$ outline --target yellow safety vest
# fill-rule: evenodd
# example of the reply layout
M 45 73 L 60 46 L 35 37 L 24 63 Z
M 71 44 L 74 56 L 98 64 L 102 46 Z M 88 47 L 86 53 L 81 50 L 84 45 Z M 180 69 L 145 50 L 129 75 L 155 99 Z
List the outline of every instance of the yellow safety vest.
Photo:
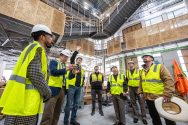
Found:
M 99 73 L 97 77 L 96 73 L 92 73 L 91 78 L 92 76 L 92 82 L 98 82 L 96 81 L 102 82 L 102 77 L 103 77 L 101 73 Z
M 62 75 L 60 76 L 54 76 L 50 75 L 48 83 L 49 86 L 53 87 L 57 87 L 62 88 L 63 84 L 64 80 L 63 82 L 63 76 Z M 63 65 L 61 63 L 61 62 L 57 61 L 58 62 L 57 69 L 58 70 L 63 69 L 61 68 L 66 68 L 61 66 Z
M 73 79 L 69 79 L 68 77 L 70 72 L 69 70 L 67 73 L 66 86 L 67 90 L 69 86 L 69 85 L 74 86 L 75 86 L 76 80 L 76 74 L 75 77 Z M 82 68 L 81 70 L 81 85 L 80 85 L 81 87 L 83 83 L 83 79 L 85 72 Z
M 135 69 L 132 75 L 130 71 L 131 70 L 127 70 L 126 75 L 128 79 L 128 86 L 137 87 L 139 86 L 140 78 L 140 76 L 139 69 Z
M 160 77 L 160 74 L 161 64 L 153 64 L 150 68 L 148 74 L 147 72 L 147 76 L 145 72 L 146 71 L 142 71 L 142 84 L 143 92 L 146 93 L 158 94 L 160 94 L 158 95 L 163 94 L 164 90 L 164 85 Z
M 2 113 L 7 115 L 24 116 L 28 116 L 35 115 L 42 112 L 43 99 L 40 94 L 38 90 L 33 86 L 31 82 L 27 77 L 27 69 L 30 63 L 34 58 L 36 54 L 36 50 L 39 48 L 42 48 L 41 61 L 42 65 L 42 72 L 44 75 L 46 80 L 47 78 L 47 59 L 44 48 L 42 47 L 41 46 L 38 42 L 34 41 L 34 42 L 26 47 L 21 54 L 18 60 L 11 76 L 9 80 L 8 81 L 2 96 L 0 100 L 0 107 L 2 107 L 3 108 Z
M 121 95 L 119 94 L 123 93 L 123 87 L 124 79 L 124 75 L 122 74 L 118 74 L 117 81 L 115 80 L 113 75 L 110 75 L 108 79 L 108 80 L 110 83 L 110 91 L 112 95 Z

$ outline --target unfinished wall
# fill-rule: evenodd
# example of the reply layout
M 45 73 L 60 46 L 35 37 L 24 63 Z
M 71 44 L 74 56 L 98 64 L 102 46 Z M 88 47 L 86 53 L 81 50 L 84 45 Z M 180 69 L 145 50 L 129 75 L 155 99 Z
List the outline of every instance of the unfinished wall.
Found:
M 81 46 L 81 48 L 80 53 L 92 56 L 94 56 L 95 51 L 94 48 L 94 43 L 86 39 L 73 39 L 75 40 L 66 41 L 66 48 L 72 51 L 75 51 L 77 47 L 77 46 Z
M 122 31 L 123 33 L 124 42 L 126 42 L 126 49 L 129 50 L 134 49 L 156 45 L 163 43 L 165 43 L 175 41 L 183 39 L 188 38 L 188 14 L 181 16 L 170 20 L 164 21 L 160 23 L 146 27 L 142 28 L 138 28 L 135 30 L 130 30 L 130 28 L 127 29 L 127 28 Z
M 121 37 L 116 37 L 111 40 L 107 42 L 107 55 L 109 56 L 120 53 L 122 51 L 121 46 Z
M 0 5 L 1 5 L 0 9 L 0 13 L 7 16 L 14 18 L 19 20 L 33 25 L 38 24 L 44 24 L 48 26 L 52 31 L 58 34 L 63 35 L 64 33 L 64 28 L 66 16 L 64 13 L 42 2 L 39 0 L 0 0 Z

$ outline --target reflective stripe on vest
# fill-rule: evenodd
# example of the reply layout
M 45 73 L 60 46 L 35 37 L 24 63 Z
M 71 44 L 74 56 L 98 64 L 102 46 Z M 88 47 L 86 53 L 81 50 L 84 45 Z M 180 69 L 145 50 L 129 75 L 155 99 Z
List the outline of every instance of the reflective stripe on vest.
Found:
M 67 86 L 66 84 L 67 88 L 66 86 L 67 90 L 69 85 L 75 86 L 76 80 L 76 74 L 75 77 L 72 79 L 68 79 L 67 77 L 66 82 Z M 80 85 L 81 87 L 83 83 L 83 79 L 85 72 L 82 68 L 81 70 L 81 85 Z M 67 74 L 69 77 L 70 72 L 69 70 Z
M 92 75 L 92 82 L 98 82 L 96 81 L 102 82 L 102 74 L 100 72 L 97 76 L 96 73 L 92 73 L 91 77 Z
M 45 79 L 47 79 L 47 60 L 44 48 L 42 47 L 41 46 L 38 42 L 34 41 L 33 43 L 29 45 L 24 49 L 19 57 L 12 74 L 10 78 L 7 83 L 2 96 L 0 100 L 0 107 L 2 107 L 3 108 L 2 113 L 6 115 L 21 116 L 28 116 L 35 115 L 41 113 L 43 109 L 42 104 L 43 106 L 43 100 L 38 90 L 36 89 L 35 88 L 31 82 L 27 77 L 27 73 L 28 67 L 30 63 L 34 58 L 36 54 L 38 48 L 42 48 L 41 59 L 41 69 Z
M 146 74 L 144 70 L 142 72 L 142 84 L 143 92 L 148 93 L 157 94 L 161 95 L 159 94 L 163 94 L 164 90 L 164 84 L 161 79 L 160 76 L 161 64 L 153 64 L 150 68 L 148 73 Z
M 50 75 L 48 83 L 49 86 L 53 87 L 57 87 L 62 88 L 63 84 L 63 76 L 62 75 L 60 76 L 54 76 Z M 57 69 L 58 70 L 62 69 L 63 68 L 61 62 L 57 61 L 58 62 Z
M 127 70 L 127 74 L 126 72 L 127 76 L 127 77 L 129 81 L 128 82 L 128 86 L 137 87 L 139 86 L 140 78 L 140 74 L 138 69 L 135 69 L 132 75 L 130 71 L 131 70 Z
M 32 85 L 34 84 L 26 84 L 26 78 L 19 76 L 15 75 L 11 75 L 9 79 L 10 80 L 14 80 L 19 83 L 25 84 L 27 90 L 28 89 L 34 89 L 36 88 Z
M 113 75 L 110 75 L 108 81 L 109 79 L 110 85 L 110 91 L 112 95 L 121 95 L 119 94 L 123 93 L 123 87 L 124 79 L 124 75 L 122 74 L 118 74 L 117 79 L 117 81 L 115 80 Z

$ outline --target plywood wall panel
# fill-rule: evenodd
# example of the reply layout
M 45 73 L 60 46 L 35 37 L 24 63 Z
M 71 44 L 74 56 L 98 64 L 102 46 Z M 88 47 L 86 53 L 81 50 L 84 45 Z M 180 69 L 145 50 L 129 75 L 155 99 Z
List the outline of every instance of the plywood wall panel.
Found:
M 145 28 L 135 31 L 135 34 L 134 35 L 136 39 L 137 47 L 139 48 L 144 47 L 148 45 L 148 40 L 147 33 Z
M 34 20 L 36 17 L 35 18 L 36 14 L 38 5 L 39 4 L 38 0 L 18 0 L 18 5 L 16 7 L 15 14 L 14 12 L 14 17 L 19 20 L 32 24 L 35 24 Z
M 66 42 L 66 48 L 72 51 L 75 51 L 77 47 L 77 46 L 81 46 L 81 48 L 80 53 L 92 56 L 94 56 L 95 52 L 94 48 L 94 44 L 88 40 L 86 39 L 73 39 L 75 40 L 70 40 Z
M 51 27 L 52 18 L 53 14 L 53 11 L 54 9 L 48 5 L 42 2 L 39 2 L 39 7 L 38 5 L 37 13 L 35 19 L 35 24 L 43 24 L 49 26 L 47 27 Z
M 188 38 L 188 25 L 184 26 L 176 28 L 178 37 L 179 39 L 183 39 Z
M 18 1 L 16 0 L 0 0 L 0 13 L 8 16 L 13 17 L 13 16 L 15 9 L 16 6 Z
M 126 34 L 126 45 L 127 49 L 133 49 L 137 48 L 137 44 L 135 39 L 134 36 L 134 32 L 129 32 L 131 33 Z
M 137 48 L 146 47 L 163 43 L 170 42 L 174 41 L 188 38 L 188 14 L 181 16 L 174 19 L 169 20 L 153 25 L 145 27 L 147 32 L 146 36 L 143 30 L 143 32 L 141 31 L 145 28 L 135 30 L 135 27 L 133 27 L 133 28 L 135 31 L 128 32 L 124 32 L 127 31 L 132 28 L 131 27 L 130 27 L 123 29 L 122 34 L 123 32 L 123 38 L 126 43 L 126 49 L 128 50 Z
M 109 41 L 107 45 L 107 55 L 109 55 L 109 56 L 113 54 L 113 42 Z
M 113 39 L 114 46 L 113 50 L 114 48 L 113 54 L 116 54 L 121 52 L 122 51 L 121 46 L 120 37 L 117 37 Z
M 96 55 L 95 54 L 94 44 L 91 42 L 89 44 L 89 52 L 88 50 L 89 53 L 88 54 L 92 56 Z
M 0 13 L 5 15 L 16 19 L 33 25 L 38 24 L 43 24 L 49 26 L 50 29 L 54 32 L 58 34 L 63 35 L 64 33 L 64 28 L 66 16 L 64 13 L 42 2 L 39 0 L 0 0 Z
M 55 9 L 54 9 L 53 13 L 53 17 L 51 25 L 51 29 L 56 33 L 63 35 L 64 33 L 65 20 L 66 16 L 65 14 Z

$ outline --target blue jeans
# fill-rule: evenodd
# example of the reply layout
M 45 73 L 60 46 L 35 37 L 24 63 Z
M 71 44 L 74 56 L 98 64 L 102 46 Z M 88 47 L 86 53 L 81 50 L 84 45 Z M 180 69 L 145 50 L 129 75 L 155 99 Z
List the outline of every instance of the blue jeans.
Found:
M 72 109 L 71 118 L 71 122 L 75 122 L 76 121 L 76 117 L 77 111 L 80 101 L 80 96 L 82 87 L 70 86 L 68 90 L 67 97 L 67 101 L 65 109 L 64 124 L 64 125 L 68 125 L 69 124 L 69 120 L 70 112 Z

